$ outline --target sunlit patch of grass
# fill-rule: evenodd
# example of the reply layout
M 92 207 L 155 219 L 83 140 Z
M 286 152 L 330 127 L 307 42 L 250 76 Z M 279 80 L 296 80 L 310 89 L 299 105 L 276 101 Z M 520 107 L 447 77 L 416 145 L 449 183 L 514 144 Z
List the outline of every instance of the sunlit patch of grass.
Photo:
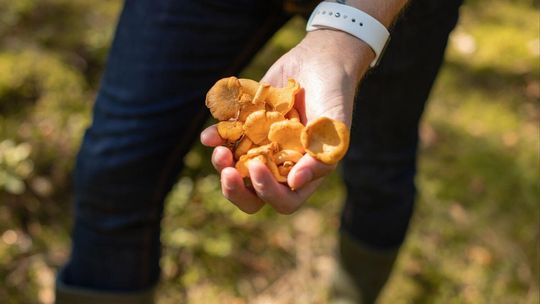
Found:
M 437 82 L 422 130 L 424 143 L 418 180 L 421 196 L 408 240 L 383 302 L 446 303 L 537 303 L 539 292 L 538 248 L 536 243 L 539 233 L 537 225 L 539 217 L 538 200 L 540 196 L 538 146 L 538 97 L 534 87 L 538 81 L 539 57 L 531 43 L 538 40 L 538 12 L 530 9 L 530 4 L 501 1 L 489 3 L 478 1 L 463 9 L 463 17 L 457 31 L 453 33 L 445 66 Z
M 408 238 L 381 303 L 537 303 L 539 295 L 538 231 L 540 186 L 539 182 L 540 56 L 538 0 L 469 0 L 463 8 L 459 26 L 452 35 L 444 67 L 437 81 L 422 127 L 422 153 L 417 181 L 420 191 L 420 197 Z M 82 131 L 89 121 L 89 106 L 103 66 L 121 1 L 98 2 L 86 0 L 0 1 L 0 142 L 7 140 L 33 148 L 27 159 L 35 165 L 31 176 L 19 178 L 26 188 L 23 194 L 0 193 L 0 303 L 51 303 L 52 271 L 65 261 L 69 245 L 69 173 Z M 220 195 L 219 177 L 210 164 L 211 150 L 197 145 L 185 158 L 186 168 L 167 201 L 163 226 L 162 280 L 158 294 L 160 303 L 325 303 L 340 209 L 346 194 L 338 173 L 331 175 L 298 213 L 283 217 L 267 206 L 255 216 L 244 214 Z M 259 79 L 273 61 L 303 38 L 305 22 L 296 17 L 270 41 L 243 73 L 243 77 Z
M 540 44 L 538 33 L 540 29 L 540 22 L 537 9 L 531 9 L 531 4 L 526 1 L 492 1 L 488 3 L 481 1 L 472 1 L 469 9 L 462 9 L 460 25 L 453 34 L 453 44 L 448 55 L 451 60 L 456 59 L 467 63 L 471 68 L 475 69 L 488 67 L 492 69 L 517 73 L 529 72 L 538 75 L 540 64 L 538 60 Z M 463 43 L 470 44 L 475 44 L 469 48 L 471 52 L 463 51 Z M 472 40 L 467 43 L 467 39 L 463 39 L 464 35 L 469 35 Z

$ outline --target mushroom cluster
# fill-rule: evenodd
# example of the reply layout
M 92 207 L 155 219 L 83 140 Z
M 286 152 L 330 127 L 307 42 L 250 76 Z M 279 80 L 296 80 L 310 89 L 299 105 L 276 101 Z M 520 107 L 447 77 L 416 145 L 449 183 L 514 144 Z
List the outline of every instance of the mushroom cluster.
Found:
M 247 162 L 253 159 L 258 159 L 268 167 L 278 182 L 286 183 L 288 174 L 292 168 L 306 152 L 323 163 L 331 165 L 336 163 L 344 157 L 349 145 L 349 130 L 344 123 L 325 117 L 321 117 L 303 126 L 298 111 L 294 108 L 295 96 L 301 90 L 299 85 L 294 79 L 289 79 L 287 86 L 282 88 L 276 88 L 267 84 L 248 79 L 239 79 L 235 77 L 229 77 L 218 80 L 208 92 L 206 98 L 206 105 L 210 110 L 213 117 L 220 121 L 217 125 L 217 131 L 224 141 L 226 146 L 232 150 L 236 163 L 236 168 L 243 177 L 249 177 Z

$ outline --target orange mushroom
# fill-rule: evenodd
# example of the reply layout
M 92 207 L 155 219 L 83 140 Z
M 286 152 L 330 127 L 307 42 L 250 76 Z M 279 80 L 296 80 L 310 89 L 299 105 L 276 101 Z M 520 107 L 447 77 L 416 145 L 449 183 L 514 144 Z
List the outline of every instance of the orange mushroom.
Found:
M 302 158 L 303 154 L 295 150 L 281 150 L 274 155 L 274 158 L 277 165 L 280 165 L 286 163 L 284 162 L 289 162 L 296 163 Z
M 217 124 L 217 130 L 220 136 L 220 137 L 229 142 L 234 142 L 238 140 L 243 134 L 244 133 L 243 129 L 243 125 L 242 122 L 238 121 L 222 121 Z
M 247 168 L 247 162 L 252 159 L 257 159 L 265 164 L 269 165 L 270 163 L 274 165 L 273 160 L 273 153 L 278 150 L 277 144 L 273 143 L 253 148 L 248 150 L 246 154 L 240 156 L 238 161 L 235 166 L 240 173 L 244 177 L 249 177 L 249 171 Z
M 242 105 L 238 116 L 238 120 L 244 122 L 245 122 L 247 118 L 251 113 L 262 110 L 265 110 L 265 104 L 263 103 L 257 103 L 255 104 L 250 102 Z
M 268 95 L 270 91 L 270 85 L 265 83 L 261 83 L 257 89 L 257 90 L 253 98 L 252 103 L 257 104 L 264 104 L 265 102 L 265 100 Z
M 276 88 L 272 87 L 269 91 L 267 98 L 267 103 L 271 106 L 274 111 L 277 111 L 284 115 L 290 111 L 294 105 L 295 99 L 296 94 L 300 91 L 300 87 L 298 83 L 293 79 L 289 79 L 286 87 L 280 88 Z
M 244 136 L 238 143 L 235 148 L 234 151 L 234 155 L 235 159 L 239 159 L 242 155 L 246 154 L 253 145 L 253 142 L 246 136 Z
M 287 113 L 286 117 L 287 119 L 300 122 L 300 116 L 297 110 L 294 107 Z
M 281 176 L 287 177 L 291 170 L 294 165 L 294 162 L 290 161 L 287 161 L 280 165 L 278 165 L 278 170 Z
M 259 84 L 257 81 L 249 79 L 239 78 L 241 79 L 238 79 L 243 93 L 250 95 L 252 97 L 254 97 L 259 86 Z
M 229 77 L 218 80 L 214 85 L 207 93 L 205 102 L 213 117 L 221 121 L 228 120 L 232 118 L 236 118 L 241 105 L 240 99 L 242 94 L 239 80 L 235 77 Z
M 271 125 L 268 135 L 270 141 L 278 143 L 281 149 L 289 149 L 298 151 L 303 154 L 304 148 L 300 139 L 304 126 L 300 122 L 291 120 L 284 120 L 282 121 L 276 122 Z
M 244 131 L 247 136 L 256 144 L 260 144 L 268 139 L 268 133 L 271 125 L 276 122 L 281 121 L 285 119 L 281 113 L 272 111 L 268 112 L 264 110 L 260 110 L 252 113 L 247 117 L 244 126 Z
M 324 117 L 319 118 L 305 126 L 300 122 L 300 115 L 294 107 L 295 97 L 301 88 L 295 80 L 290 79 L 284 88 L 274 88 L 269 85 L 248 79 L 238 79 L 234 77 L 218 80 L 206 95 L 206 104 L 214 117 L 220 121 L 217 125 L 218 134 L 226 141 L 225 145 L 232 150 L 234 157 L 237 161 L 235 166 L 243 177 L 249 177 L 247 162 L 253 159 L 258 159 L 266 165 L 278 182 L 285 183 L 292 168 L 303 156 L 306 152 L 315 158 L 327 164 L 334 164 L 344 157 L 349 144 L 349 131 L 346 125 L 341 122 Z
M 349 131 L 346 125 L 342 122 L 325 117 L 321 117 L 308 124 L 301 134 L 301 141 L 307 153 L 324 163 L 330 165 L 335 164 L 345 156 L 349 145 Z

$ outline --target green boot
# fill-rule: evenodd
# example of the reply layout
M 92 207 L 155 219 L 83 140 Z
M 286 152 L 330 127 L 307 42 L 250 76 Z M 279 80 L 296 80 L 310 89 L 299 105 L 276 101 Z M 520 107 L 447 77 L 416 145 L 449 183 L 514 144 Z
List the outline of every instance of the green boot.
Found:
M 56 295 L 55 303 L 58 304 L 154 304 L 154 287 L 147 290 L 132 292 L 111 292 L 94 290 L 67 285 L 57 278 L 55 291 Z
M 395 260 L 397 256 L 398 250 L 380 250 L 370 249 L 365 247 L 354 240 L 347 233 L 341 232 L 339 239 L 339 250 L 337 260 L 337 266 L 331 286 L 329 303 L 334 304 L 370 304 L 375 303 L 380 292 L 384 286 L 391 272 Z

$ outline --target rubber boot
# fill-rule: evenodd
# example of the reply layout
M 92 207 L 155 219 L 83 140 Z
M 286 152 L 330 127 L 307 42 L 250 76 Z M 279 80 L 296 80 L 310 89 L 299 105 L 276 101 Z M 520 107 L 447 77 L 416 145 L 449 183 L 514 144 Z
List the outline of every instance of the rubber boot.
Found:
M 348 234 L 341 232 L 339 238 L 339 247 L 337 257 L 337 268 L 334 274 L 331 287 L 329 303 L 334 304 L 370 304 L 375 303 L 391 272 L 394 263 L 397 256 L 398 250 L 378 250 L 367 248 L 351 238 Z
M 58 304 L 154 304 L 154 298 L 155 288 L 152 288 L 140 291 L 130 292 L 115 292 L 95 290 L 74 286 L 67 285 L 61 281 L 61 273 L 57 278 L 55 292 L 56 296 L 55 303 Z

